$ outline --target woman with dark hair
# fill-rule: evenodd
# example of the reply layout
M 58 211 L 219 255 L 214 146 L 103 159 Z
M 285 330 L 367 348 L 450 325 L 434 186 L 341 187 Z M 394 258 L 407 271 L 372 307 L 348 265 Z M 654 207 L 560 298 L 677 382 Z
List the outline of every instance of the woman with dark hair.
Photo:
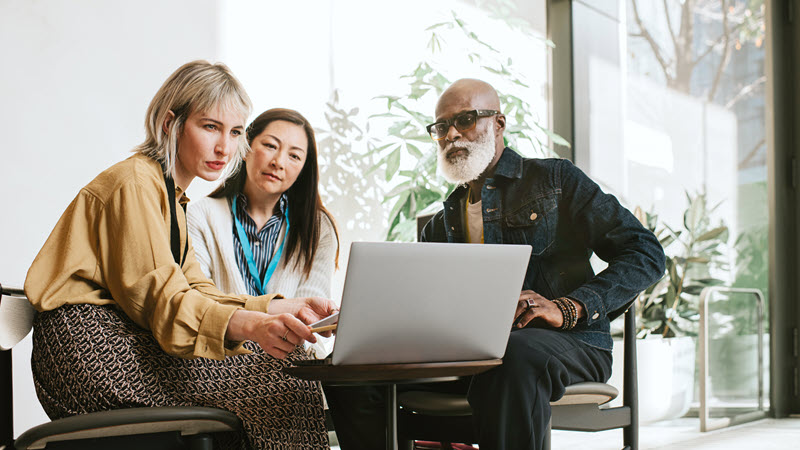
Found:
M 338 233 L 333 218 L 323 205 L 318 190 L 319 174 L 317 148 L 313 128 L 301 114 L 289 109 L 270 109 L 255 119 L 247 128 L 247 139 L 251 149 L 240 168 L 208 197 L 190 205 L 188 212 L 188 226 L 198 260 L 204 273 L 222 290 L 253 295 L 277 293 L 287 297 L 330 297 L 331 278 L 338 261 Z

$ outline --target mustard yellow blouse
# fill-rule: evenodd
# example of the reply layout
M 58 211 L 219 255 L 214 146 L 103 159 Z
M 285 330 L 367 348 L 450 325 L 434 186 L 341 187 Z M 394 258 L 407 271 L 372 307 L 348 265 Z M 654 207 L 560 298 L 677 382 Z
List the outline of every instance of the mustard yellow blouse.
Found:
M 152 332 L 162 348 L 171 355 L 186 358 L 203 357 L 221 359 L 226 355 L 249 353 L 240 342 L 225 342 L 224 337 L 228 322 L 235 311 L 241 308 L 266 312 L 271 299 L 279 296 L 228 295 L 221 292 L 203 275 L 190 241 L 187 255 L 182 268 L 174 262 L 170 244 L 170 215 L 169 200 L 160 164 L 146 156 L 137 154 L 105 170 L 80 191 L 61 217 L 28 271 L 24 287 L 31 304 L 39 311 L 47 311 L 69 304 L 117 305 L 139 325 Z M 182 250 L 188 237 L 183 207 L 176 205 Z M 177 186 L 175 198 L 182 204 L 189 200 Z

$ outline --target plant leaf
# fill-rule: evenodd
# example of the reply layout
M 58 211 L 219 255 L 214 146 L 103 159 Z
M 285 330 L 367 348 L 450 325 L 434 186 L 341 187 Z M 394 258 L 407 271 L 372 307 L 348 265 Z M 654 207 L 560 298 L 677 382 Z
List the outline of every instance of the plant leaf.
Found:
M 386 194 L 386 197 L 392 197 L 396 196 L 405 191 L 411 190 L 410 189 L 412 184 L 411 180 L 408 180 L 401 183 L 394 187 L 391 191 Z
M 419 148 L 412 144 L 408 143 L 407 142 L 406 148 L 408 149 L 409 153 L 419 158 L 423 158 L 423 154 L 419 149 Z
M 697 242 L 701 242 L 711 240 L 716 238 L 720 236 L 729 230 L 726 226 L 720 226 L 704 233 L 696 239 Z
M 388 157 L 387 160 L 386 177 L 386 181 L 390 181 L 394 176 L 398 170 L 400 166 L 401 158 L 400 148 L 396 148 Z

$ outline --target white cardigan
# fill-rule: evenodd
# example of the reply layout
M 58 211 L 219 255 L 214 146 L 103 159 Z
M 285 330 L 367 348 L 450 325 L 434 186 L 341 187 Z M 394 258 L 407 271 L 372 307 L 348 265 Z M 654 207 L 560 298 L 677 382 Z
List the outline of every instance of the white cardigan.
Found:
M 187 226 L 197 260 L 206 276 L 210 278 L 221 291 L 242 294 L 248 294 L 245 282 L 237 265 L 234 250 L 233 225 L 230 205 L 227 199 L 206 197 L 198 201 L 190 203 L 187 210 Z M 280 293 L 286 298 L 317 296 L 315 297 L 331 298 L 331 281 L 334 270 L 337 241 L 332 224 L 325 214 L 320 213 L 321 230 L 319 243 L 308 279 L 304 274 L 301 266 L 295 267 L 297 255 L 287 262 L 288 252 L 284 252 L 274 273 L 267 285 L 267 293 Z M 278 237 L 279 243 L 284 237 L 285 223 Z

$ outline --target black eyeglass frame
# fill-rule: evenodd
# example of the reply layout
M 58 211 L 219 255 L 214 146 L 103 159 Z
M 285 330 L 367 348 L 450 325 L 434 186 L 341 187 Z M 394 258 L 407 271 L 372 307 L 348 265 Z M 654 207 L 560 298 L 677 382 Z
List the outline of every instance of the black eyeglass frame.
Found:
M 479 118 L 484 117 L 491 117 L 500 114 L 500 111 L 492 110 L 477 109 L 475 110 L 471 110 L 460 113 L 449 119 L 440 121 L 427 125 L 426 129 L 433 140 L 438 141 L 444 139 L 447 135 L 447 131 L 445 131 L 444 135 L 438 138 L 434 136 L 432 129 L 437 126 L 442 124 L 447 126 L 444 130 L 449 130 L 450 126 L 455 126 L 457 131 L 464 132 L 471 130 L 475 127 Z M 475 119 L 472 125 L 468 128 L 461 129 L 456 125 L 456 121 L 460 118 L 469 115 L 474 115 Z

